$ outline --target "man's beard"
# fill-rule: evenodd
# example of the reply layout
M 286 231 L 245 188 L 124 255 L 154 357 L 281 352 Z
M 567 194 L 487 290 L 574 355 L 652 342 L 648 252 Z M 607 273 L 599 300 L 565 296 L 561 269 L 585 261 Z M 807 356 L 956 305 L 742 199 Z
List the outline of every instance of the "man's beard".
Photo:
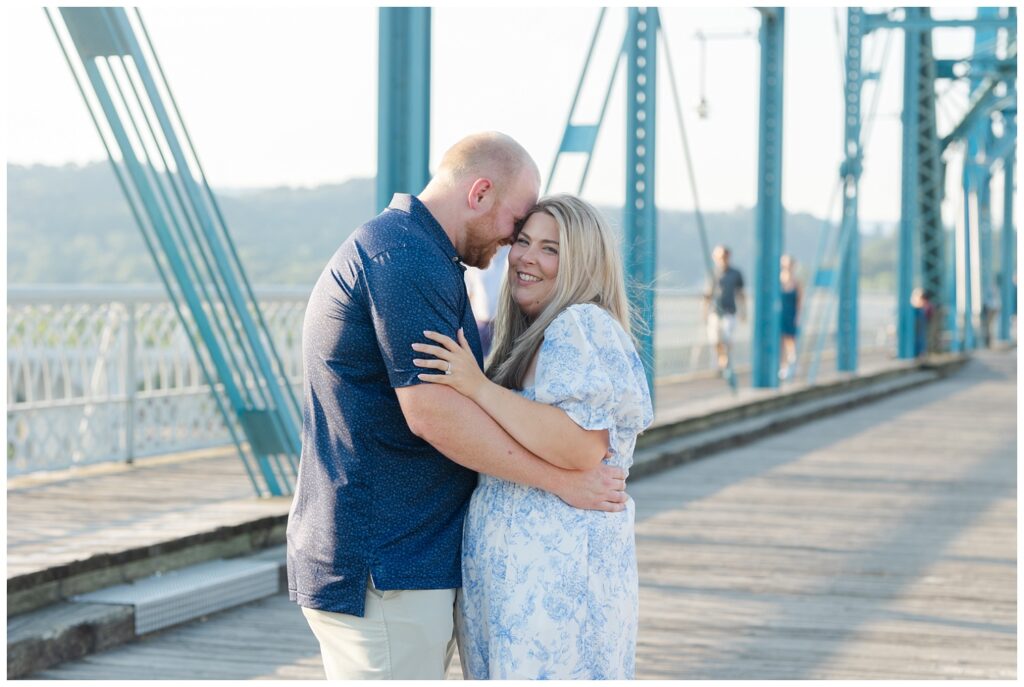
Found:
M 493 211 L 477 221 L 467 224 L 467 228 L 464 249 L 461 257 L 464 264 L 484 270 L 490 263 L 503 241 L 492 239 L 494 231 L 493 216 L 497 213 Z

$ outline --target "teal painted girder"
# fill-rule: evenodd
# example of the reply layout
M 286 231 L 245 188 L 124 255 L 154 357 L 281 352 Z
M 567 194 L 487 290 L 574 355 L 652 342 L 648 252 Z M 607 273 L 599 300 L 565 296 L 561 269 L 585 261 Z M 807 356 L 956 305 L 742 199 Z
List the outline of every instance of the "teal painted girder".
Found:
M 1017 108 L 1016 78 L 1007 79 L 1006 106 L 1002 109 L 1003 123 L 1003 136 L 993 147 L 993 153 L 1002 161 L 1003 177 L 1003 222 L 1001 230 L 1000 303 L 998 330 L 998 340 L 1011 341 L 1011 322 L 1013 306 L 1016 301 L 1016 285 L 1013 278 L 1016 273 L 1016 233 L 1014 215 L 1016 193 L 1015 184 L 1015 173 L 1017 130 L 1016 120 Z M 1010 54 L 1003 54 L 1000 64 L 1009 62 L 1013 64 L 1015 78 L 1016 54 L 1016 7 L 1010 7 L 1007 11 L 1007 19 L 1011 20 L 1013 28 L 1006 29 L 1006 53 L 1010 52 L 1008 48 L 1013 45 L 1012 60 Z
M 944 170 L 939 143 L 936 119 L 936 72 L 930 31 L 921 31 L 917 37 L 920 52 L 919 67 L 920 76 L 917 84 L 918 114 L 917 139 L 917 172 L 918 224 L 916 236 L 920 286 L 927 291 L 936 310 L 932 323 L 938 324 L 945 307 L 945 288 L 946 266 L 944 253 L 945 235 L 941 214 L 941 209 L 944 193 Z M 932 325 L 927 334 L 927 350 L 940 349 L 940 328 Z M 920 9 L 925 16 L 928 9 Z
M 865 25 L 866 31 L 872 31 L 878 29 L 902 29 L 910 31 L 927 31 L 938 28 L 973 28 L 982 29 L 1015 28 L 1015 19 L 992 16 L 984 16 L 971 19 L 934 19 L 927 15 L 918 14 L 907 12 L 905 18 L 901 19 L 893 18 L 883 13 L 865 13 Z M 907 10 L 916 8 L 903 8 Z
M 581 123 L 576 120 L 577 108 L 581 94 L 586 84 L 595 49 L 604 24 L 607 8 L 601 8 L 590 42 L 582 71 L 575 90 L 561 141 L 553 161 L 545 186 L 544 193 L 550 192 L 559 164 L 565 155 L 580 154 L 584 155 L 584 164 L 574 191 L 578 196 L 582 193 L 589 171 L 597 139 L 607 111 L 615 78 L 625 51 L 625 35 L 618 51 L 604 90 L 601 107 L 596 121 Z
M 897 356 L 902 359 L 914 358 L 916 332 L 914 311 L 909 301 L 915 280 L 915 268 L 920 258 L 921 285 L 930 291 L 932 298 L 942 301 L 945 264 L 943 257 L 944 237 L 940 215 L 943 180 L 943 174 L 935 121 L 935 67 L 928 22 L 928 8 L 908 7 L 904 35 L 904 84 L 902 122 L 901 218 L 900 222 L 897 291 Z
M 422 190 L 429 180 L 430 93 L 431 89 L 431 9 L 427 7 L 382 7 L 379 11 L 378 133 L 376 191 L 376 207 L 379 212 L 388 206 L 395 192 L 415 194 Z
M 861 106 L 864 79 L 863 68 L 863 40 L 865 33 L 862 8 L 850 7 L 847 16 L 847 35 L 844 60 L 845 71 L 844 88 L 844 161 L 841 168 L 842 190 L 842 209 L 841 230 L 845 239 L 845 246 L 840 258 L 838 293 L 837 350 L 837 369 L 846 372 L 856 372 L 858 364 L 858 298 L 860 245 L 859 236 L 859 182 L 863 165 L 863 152 L 861 138 L 862 113 Z
M 140 41 L 124 8 L 62 8 L 59 13 L 69 38 L 65 40 L 49 10 L 47 15 L 106 151 L 116 177 L 203 372 L 257 495 L 285 495 L 292 489 L 300 452 L 300 409 L 234 245 L 138 11 L 134 13 L 144 41 Z M 87 85 L 94 99 L 86 96 Z M 76 69 L 72 52 L 79 61 Z
M 782 197 L 784 36 L 785 8 L 761 8 L 760 49 L 759 157 L 757 182 L 756 253 L 753 284 L 754 302 L 752 345 L 752 386 L 762 388 L 778 387 L 781 303 L 779 268 L 783 239 L 783 212 Z
M 1004 135 L 1012 144 L 1003 159 L 1003 222 L 1001 234 L 1001 273 L 1002 277 L 1000 298 L 1001 304 L 999 320 L 998 337 L 1001 341 L 1009 341 L 1011 337 L 1011 309 L 1016 297 L 1016 286 L 1013 282 L 1012 276 L 1016 274 L 1016 232 L 1014 218 L 1016 139 L 1017 134 L 1016 119 L 1016 107 L 1004 111 Z M 1010 89 L 1010 95 L 1016 96 L 1015 89 Z
M 655 315 L 654 288 L 657 248 L 657 211 L 655 202 L 657 35 L 660 20 L 657 8 L 629 8 L 624 53 L 627 66 L 626 167 L 626 188 L 623 218 L 624 236 L 624 259 L 631 306 L 645 325 L 637 334 L 650 390 L 654 394 L 654 345 Z

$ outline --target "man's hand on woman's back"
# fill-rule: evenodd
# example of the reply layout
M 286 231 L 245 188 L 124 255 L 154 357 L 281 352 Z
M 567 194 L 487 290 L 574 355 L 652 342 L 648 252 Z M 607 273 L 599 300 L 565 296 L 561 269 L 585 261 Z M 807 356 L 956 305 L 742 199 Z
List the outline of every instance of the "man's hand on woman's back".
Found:
M 626 472 L 618 467 L 602 464 L 594 468 L 583 471 L 564 471 L 562 483 L 554 493 L 569 505 L 580 509 L 619 512 L 625 510 L 627 498 L 625 491 Z

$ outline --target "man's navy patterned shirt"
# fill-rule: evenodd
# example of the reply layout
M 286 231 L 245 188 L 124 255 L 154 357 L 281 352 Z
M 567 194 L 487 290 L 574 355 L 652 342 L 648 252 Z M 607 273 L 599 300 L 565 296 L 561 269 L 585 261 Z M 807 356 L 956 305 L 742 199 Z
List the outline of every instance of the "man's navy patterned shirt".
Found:
M 413 366 L 412 342 L 426 342 L 423 330 L 434 330 L 455 338 L 457 328 L 463 328 L 479 363 L 483 363 L 480 343 L 464 282 L 464 267 L 445 231 L 422 203 L 413 196 L 397 193 L 386 211 L 357 229 L 332 257 L 311 293 L 303 325 L 304 392 L 302 452 L 296 489 L 287 528 L 287 561 L 289 596 L 301 606 L 362 616 L 368 576 L 380 590 L 443 589 L 461 587 L 461 541 L 464 516 L 478 475 L 456 464 L 410 431 L 394 389 L 418 384 L 417 374 L 429 371 Z

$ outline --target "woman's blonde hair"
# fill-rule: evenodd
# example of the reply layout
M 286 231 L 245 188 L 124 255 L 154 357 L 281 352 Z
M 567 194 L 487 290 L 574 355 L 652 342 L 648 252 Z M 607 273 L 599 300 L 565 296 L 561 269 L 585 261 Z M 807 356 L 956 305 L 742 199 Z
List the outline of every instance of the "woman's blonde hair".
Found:
M 493 348 L 486 365 L 486 375 L 496 383 L 507 388 L 521 389 L 527 371 L 544 338 L 544 331 L 563 310 L 571 305 L 590 303 L 603 307 L 619 322 L 627 333 L 632 333 L 630 306 L 626 293 L 618 238 L 600 212 L 590 204 L 572 195 L 559 194 L 542 198 L 525 216 L 519 228 L 534 214 L 542 212 L 552 217 L 558 226 L 559 264 L 553 296 L 547 305 L 531 322 L 513 299 L 511 285 L 507 273 L 502 282 L 494 325 L 495 338 Z

